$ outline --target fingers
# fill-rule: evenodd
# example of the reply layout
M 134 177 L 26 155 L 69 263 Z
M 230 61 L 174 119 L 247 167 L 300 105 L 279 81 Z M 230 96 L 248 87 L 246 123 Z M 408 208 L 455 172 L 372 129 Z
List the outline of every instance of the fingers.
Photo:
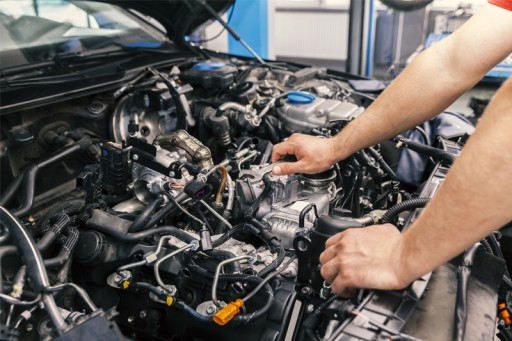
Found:
M 287 140 L 283 142 L 273 146 L 272 153 L 272 162 L 275 162 L 279 160 L 288 155 L 296 155 L 297 150 L 301 146 L 296 145 L 295 141 L 300 141 L 300 134 L 292 134 Z
M 340 263 L 337 259 L 333 259 L 325 264 L 321 267 L 321 274 L 324 279 L 331 285 L 331 290 L 337 294 L 343 297 L 352 297 L 355 293 L 355 288 L 351 286 L 349 282 L 340 267 Z
M 287 155 L 295 155 L 295 153 L 296 147 L 294 143 L 289 141 L 286 141 L 273 146 L 272 153 L 272 162 L 275 162 L 281 159 Z
M 332 283 L 337 276 L 338 276 L 339 270 L 339 262 L 338 263 L 336 259 L 334 259 L 322 265 L 320 272 L 322 276 L 328 283 Z
M 328 248 L 336 244 L 341 240 L 345 233 L 341 232 L 339 233 L 338 233 L 328 239 L 325 244 L 325 247 Z
M 305 171 L 307 163 L 301 160 L 302 161 L 292 162 L 284 162 L 274 166 L 272 170 L 273 174 L 278 175 L 285 175 L 297 173 L 301 173 Z
M 341 276 L 339 276 L 332 282 L 331 286 L 331 290 L 335 293 L 342 297 L 348 298 L 354 296 L 356 293 L 356 289 L 352 287 L 348 286 L 348 285 L 347 281 Z

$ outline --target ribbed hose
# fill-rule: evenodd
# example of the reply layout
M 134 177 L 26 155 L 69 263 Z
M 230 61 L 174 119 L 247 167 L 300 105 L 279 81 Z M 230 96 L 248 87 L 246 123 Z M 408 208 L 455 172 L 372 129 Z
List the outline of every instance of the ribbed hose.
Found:
M 380 221 L 381 224 L 389 223 L 401 213 L 405 211 L 411 210 L 413 209 L 422 208 L 426 206 L 430 199 L 431 198 L 417 198 L 405 201 L 404 201 L 390 208 L 383 216 Z

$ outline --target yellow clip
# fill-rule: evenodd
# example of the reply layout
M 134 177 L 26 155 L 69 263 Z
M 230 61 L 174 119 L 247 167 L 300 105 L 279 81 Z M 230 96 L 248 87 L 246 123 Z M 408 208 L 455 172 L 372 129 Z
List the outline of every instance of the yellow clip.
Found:
M 123 284 L 123 288 L 126 289 L 130 286 L 130 282 L 128 281 L 124 281 Z
M 238 299 L 233 302 L 230 303 L 223 308 L 214 315 L 213 318 L 214 322 L 218 324 L 219 325 L 223 326 L 229 322 L 232 319 L 239 313 L 240 309 L 244 304 L 243 300 L 239 299 Z
M 174 301 L 172 296 L 167 296 L 166 300 L 166 304 L 169 306 L 171 306 L 172 305 Z

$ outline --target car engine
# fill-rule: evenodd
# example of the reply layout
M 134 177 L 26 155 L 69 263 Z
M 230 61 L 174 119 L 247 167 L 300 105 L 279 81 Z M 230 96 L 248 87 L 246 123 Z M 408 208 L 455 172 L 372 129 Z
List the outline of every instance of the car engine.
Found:
M 280 63 L 263 65 L 248 61 L 219 58 L 143 69 L 137 77 L 118 87 L 98 93 L 87 93 L 1 116 L 1 281 L 2 340 L 82 338 L 164 340 L 329 340 L 416 339 L 401 330 L 413 335 L 417 329 L 405 326 L 432 282 L 433 274 L 426 275 L 400 294 L 359 289 L 357 296 L 346 300 L 334 294 L 319 274 L 318 259 L 327 238 L 341 231 L 389 221 L 405 230 L 437 189 L 467 136 L 439 137 L 435 146 L 427 146 L 402 136 L 395 138 L 396 146 L 415 150 L 427 160 L 420 187 L 399 181 L 391 161 L 399 153 L 392 142 L 364 149 L 320 174 L 272 175 L 272 146 L 298 131 L 321 139 L 331 137 L 363 112 L 374 97 L 351 90 L 344 75 L 328 73 L 325 69 Z M 480 313 L 495 321 L 500 275 L 481 280 L 487 286 L 487 303 L 481 305 Z M 475 253 L 489 264 L 499 263 L 495 256 L 480 250 Z M 494 327 L 481 329 L 481 334 L 494 331 Z

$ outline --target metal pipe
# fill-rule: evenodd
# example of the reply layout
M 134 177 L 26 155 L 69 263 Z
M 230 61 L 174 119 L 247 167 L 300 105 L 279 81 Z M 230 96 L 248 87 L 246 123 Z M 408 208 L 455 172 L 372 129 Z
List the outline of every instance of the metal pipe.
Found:
M 159 266 L 160 266 L 162 262 L 175 256 L 176 255 L 193 248 L 198 246 L 199 245 L 197 241 L 193 241 L 193 242 L 174 251 L 168 254 L 157 261 L 154 266 L 154 272 L 155 278 L 159 286 L 164 290 L 168 292 L 169 292 L 169 290 L 166 285 L 162 280 L 160 276 L 159 270 Z
M 216 290 L 217 292 L 217 289 L 218 281 L 220 276 L 220 272 L 223 266 L 232 263 L 243 260 L 250 259 L 252 260 L 255 257 L 247 255 L 242 255 L 244 256 L 240 256 L 228 259 L 221 262 L 217 265 L 212 285 L 212 300 L 215 305 L 215 306 L 220 307 L 220 303 L 218 302 Z
M 213 214 L 223 223 L 231 229 L 233 228 L 231 224 L 223 217 L 206 203 L 204 200 L 200 200 L 199 202 L 203 205 Z
M 126 270 L 137 267 L 142 266 L 148 263 L 146 259 L 143 260 L 124 265 L 119 267 L 116 271 L 116 272 L 120 272 L 121 271 Z M 163 245 L 163 243 L 167 240 L 171 239 L 172 236 L 166 235 L 167 236 L 162 236 L 159 240 L 157 247 L 154 252 L 155 255 L 158 255 L 162 249 Z

